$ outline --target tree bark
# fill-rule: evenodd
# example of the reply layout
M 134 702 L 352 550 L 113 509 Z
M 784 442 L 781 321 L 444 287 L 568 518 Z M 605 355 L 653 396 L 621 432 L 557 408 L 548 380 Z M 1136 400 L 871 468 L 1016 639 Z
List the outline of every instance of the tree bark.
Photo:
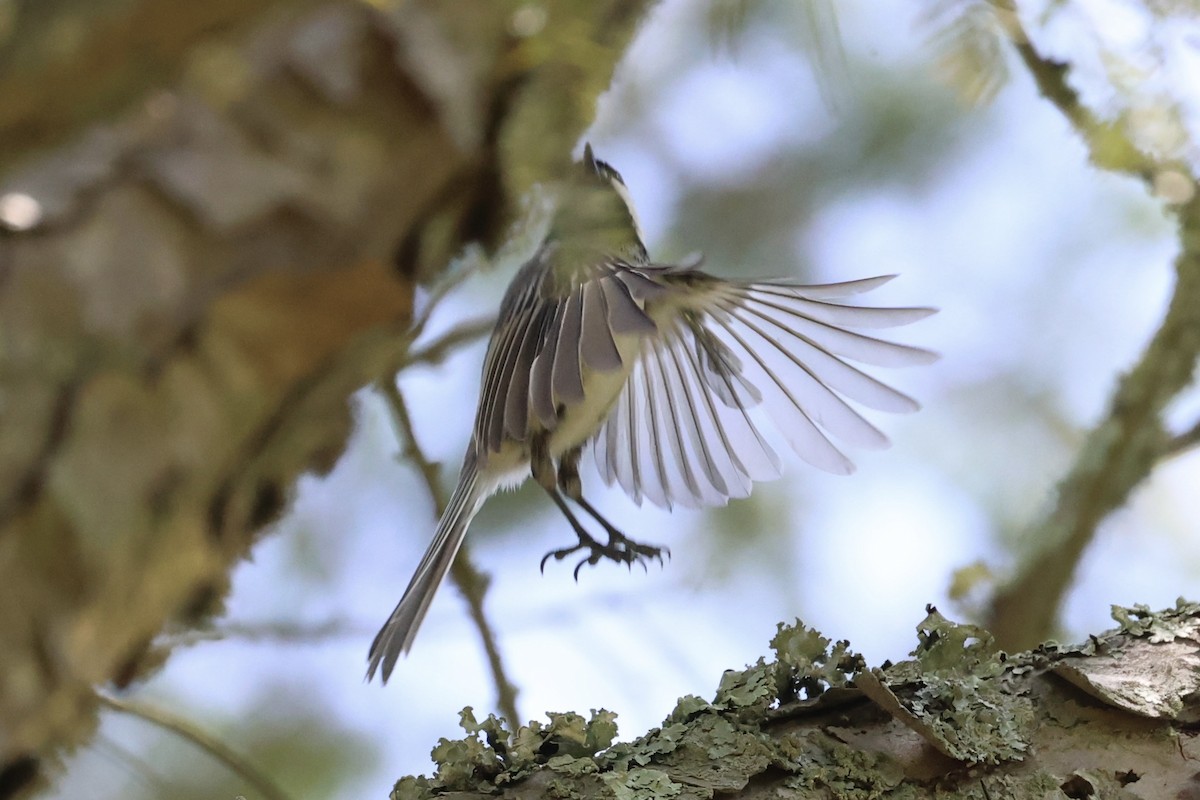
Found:
M 351 423 L 346 399 L 357 389 L 390 374 L 406 350 L 414 283 L 435 274 L 468 241 L 494 245 L 531 184 L 560 174 L 647 2 L 578 0 L 534 8 L 519 2 L 437 3 L 257 2 L 181 4 L 159 0 L 78 0 L 59 4 L 19 3 L 7 38 L 0 44 L 0 357 L 0 798 L 34 785 L 45 759 L 90 737 L 98 714 L 93 686 L 141 679 L 167 656 L 150 645 L 167 625 L 190 625 L 218 611 L 228 587 L 228 572 L 284 506 L 297 475 L 328 469 L 342 451 Z
M 549 724 L 529 726 L 510 738 L 494 718 L 479 723 L 464 711 L 465 739 L 442 742 L 433 752 L 439 768 L 433 779 L 404 777 L 395 785 L 392 800 L 420 800 L 451 791 L 458 798 L 608 797 L 743 798 L 1098 798 L 1173 800 L 1200 797 L 1200 743 L 1195 726 L 1200 716 L 1200 605 L 1184 604 L 1156 615 L 1143 608 L 1116 610 L 1120 627 L 1073 647 L 1049 645 L 1015 656 L 1006 656 L 982 628 L 952 624 L 933 611 L 919 626 L 914 660 L 867 670 L 844 642 L 835 644 L 800 625 L 781 628 L 772 643 L 777 659 L 724 675 L 713 701 L 684 697 L 662 726 L 627 744 L 610 745 L 616 731 L 612 714 L 600 710 L 588 721 L 575 714 L 551 715 Z

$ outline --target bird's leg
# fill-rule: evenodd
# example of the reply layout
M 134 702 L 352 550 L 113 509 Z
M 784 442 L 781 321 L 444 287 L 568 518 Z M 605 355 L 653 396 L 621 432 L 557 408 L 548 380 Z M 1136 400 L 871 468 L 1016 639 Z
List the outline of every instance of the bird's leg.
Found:
M 638 543 L 627 537 L 623 532 L 610 522 L 583 497 L 578 467 L 583 448 L 577 447 L 565 454 L 559 461 L 558 474 L 558 486 L 563 493 L 582 508 L 605 529 L 609 537 L 606 557 L 628 564 L 637 561 L 644 564 L 646 558 L 658 559 L 661 564 L 664 551 L 669 558 L 670 552 L 668 548 Z
M 597 563 L 601 557 L 595 554 L 604 547 L 590 535 L 576 517 L 560 493 L 556 479 L 554 466 L 547 449 L 548 434 L 544 433 L 534 436 L 531 445 L 531 472 L 534 478 L 549 495 L 569 522 L 579 540 L 578 544 L 572 547 L 548 552 L 540 562 L 540 569 L 544 570 L 545 563 L 552 556 L 560 560 L 571 553 L 586 549 L 590 550 L 592 554 L 586 561 Z M 579 567 L 585 562 L 580 562 L 575 571 L 577 576 Z
M 584 563 L 593 565 L 606 558 L 629 566 L 636 562 L 645 566 L 645 559 L 658 559 L 661 564 L 664 551 L 669 557 L 669 549 L 639 543 L 630 539 L 583 498 L 578 466 L 582 449 L 577 447 L 569 451 L 560 459 L 557 474 L 557 486 L 552 491 L 543 481 L 539 479 L 579 534 L 580 543 L 572 547 L 550 551 L 542 558 L 542 567 L 550 557 L 560 560 L 571 554 L 584 550 L 589 551 L 589 555 L 577 564 L 574 573 L 576 577 Z M 580 532 L 579 523 L 570 511 L 562 497 L 563 493 L 574 501 L 604 528 L 608 535 L 607 545 L 601 545 L 590 536 Z
M 662 564 L 664 553 L 669 559 L 671 550 L 667 547 L 640 543 L 629 538 L 604 518 L 592 505 L 582 498 L 572 498 L 590 515 L 604 527 L 609 536 L 609 541 L 603 555 L 613 560 L 629 565 L 636 562 L 645 567 L 645 559 L 656 559 Z

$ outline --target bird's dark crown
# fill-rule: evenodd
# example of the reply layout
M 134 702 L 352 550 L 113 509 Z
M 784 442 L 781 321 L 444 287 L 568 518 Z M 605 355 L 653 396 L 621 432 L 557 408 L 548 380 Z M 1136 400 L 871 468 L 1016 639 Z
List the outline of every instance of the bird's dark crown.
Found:
M 619 172 L 608 163 L 595 157 L 591 146 L 589 142 L 585 147 L 583 159 L 583 165 L 597 175 L 610 182 L 625 186 L 625 182 Z

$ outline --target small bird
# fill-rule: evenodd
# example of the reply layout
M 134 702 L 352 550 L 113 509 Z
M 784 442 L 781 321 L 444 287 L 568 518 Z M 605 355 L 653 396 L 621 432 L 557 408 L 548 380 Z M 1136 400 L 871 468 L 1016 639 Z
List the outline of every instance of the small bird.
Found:
M 865 448 L 886 448 L 888 439 L 846 400 L 886 412 L 915 412 L 919 404 L 848 362 L 888 367 L 930 363 L 936 354 L 857 331 L 905 325 L 935 313 L 931 308 L 870 308 L 834 301 L 869 291 L 896 277 L 891 275 L 820 285 L 804 285 L 784 280 L 730 281 L 700 271 L 698 261 L 673 265 L 651 264 L 623 179 L 609 164 L 595 158 L 589 144 L 561 191 L 557 210 L 541 245 L 508 285 L 485 356 L 477 413 L 459 479 L 430 544 L 399 603 L 370 646 L 367 681 L 381 668 L 385 684 L 400 654 L 408 652 L 435 593 L 452 564 L 471 521 L 484 501 L 501 488 L 515 487 L 532 475 L 563 513 L 579 539 L 576 545 L 549 552 L 542 560 L 586 554 L 575 569 L 607 559 L 626 564 L 661 558 L 665 548 L 633 542 L 583 498 L 578 462 L 590 444 L 603 480 L 620 485 L 638 505 L 645 499 L 665 508 L 714 506 L 749 495 L 753 482 L 779 477 L 781 462 L 762 429 L 768 419 L 802 460 L 831 473 L 850 474 L 854 465 L 830 439 Z M 604 528 L 605 541 L 593 537 L 575 516 L 568 499 Z

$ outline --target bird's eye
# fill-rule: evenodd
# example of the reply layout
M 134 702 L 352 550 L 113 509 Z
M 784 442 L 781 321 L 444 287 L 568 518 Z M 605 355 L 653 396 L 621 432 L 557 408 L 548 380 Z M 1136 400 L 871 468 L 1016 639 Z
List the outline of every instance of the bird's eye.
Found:
M 597 159 L 593 161 L 593 167 L 598 177 L 602 178 L 608 182 L 624 188 L 625 183 L 620 173 L 606 162 Z
M 602 172 L 601 174 L 616 183 L 625 186 L 625 183 L 620 173 L 605 162 L 598 162 L 602 167 Z

